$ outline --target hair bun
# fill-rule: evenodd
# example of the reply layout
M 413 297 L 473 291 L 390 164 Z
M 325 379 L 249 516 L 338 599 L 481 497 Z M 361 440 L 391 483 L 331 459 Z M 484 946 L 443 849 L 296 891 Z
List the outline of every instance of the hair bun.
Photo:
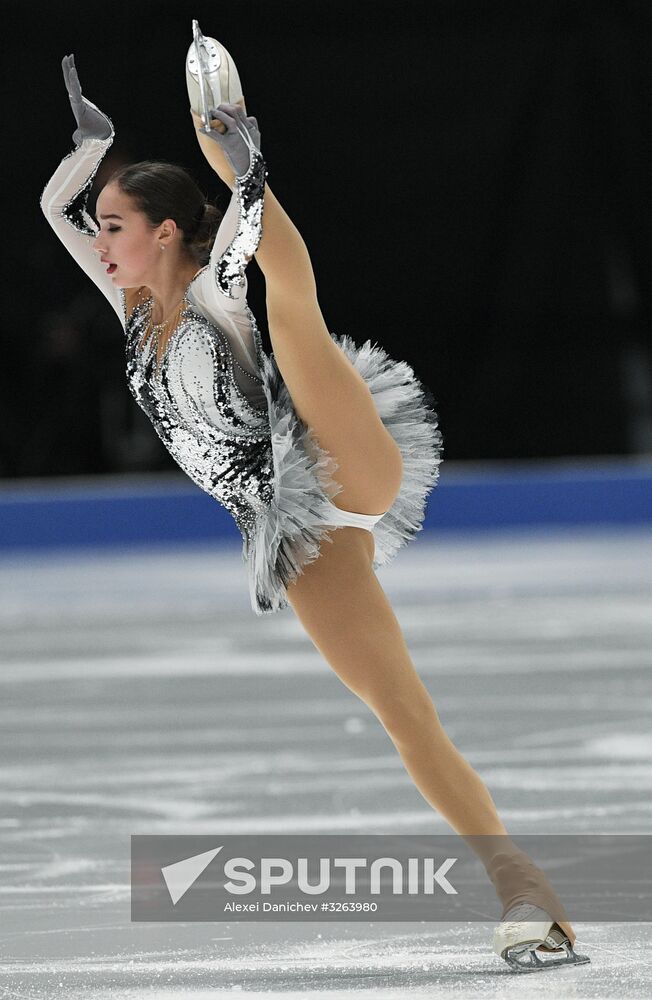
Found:
M 207 262 L 214 239 L 216 233 L 222 218 L 222 213 L 212 203 L 207 201 L 201 207 L 197 214 L 198 219 L 196 231 L 190 235 L 188 242 L 193 249 L 201 259 L 205 258 Z

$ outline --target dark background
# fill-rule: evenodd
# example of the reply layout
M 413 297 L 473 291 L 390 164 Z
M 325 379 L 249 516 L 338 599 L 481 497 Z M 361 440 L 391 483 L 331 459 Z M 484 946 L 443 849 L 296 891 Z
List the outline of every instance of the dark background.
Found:
M 652 19 L 649 2 L 580 2 L 416 2 L 292 0 L 219 4 L 214 2 L 62 3 L 50 6 L 3 2 L 3 282 L 0 449 L 0 477 L 16 477 L 168 469 L 174 465 L 125 387 L 121 328 L 110 306 L 70 258 L 39 212 L 39 194 L 60 160 L 72 147 L 73 122 L 60 67 L 61 56 L 74 51 L 84 93 L 113 118 L 117 137 L 93 189 L 122 161 L 165 158 L 187 166 L 210 196 L 225 208 L 229 194 L 201 156 L 189 118 L 184 66 L 193 17 L 232 52 L 241 74 L 248 112 L 258 117 L 271 186 L 305 237 L 315 267 L 322 310 L 331 331 L 381 343 L 393 357 L 407 360 L 436 397 L 448 460 L 652 453 L 650 202 L 652 116 L 650 112 Z M 249 267 L 250 304 L 264 330 L 264 281 L 255 264 Z

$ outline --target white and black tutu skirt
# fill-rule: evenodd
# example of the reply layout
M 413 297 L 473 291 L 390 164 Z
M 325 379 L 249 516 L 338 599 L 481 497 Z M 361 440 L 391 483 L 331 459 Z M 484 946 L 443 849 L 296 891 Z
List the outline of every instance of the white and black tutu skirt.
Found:
M 256 517 L 254 527 L 244 534 L 243 557 L 247 567 L 252 608 L 259 615 L 276 612 L 288 606 L 286 588 L 320 553 L 320 545 L 339 524 L 362 525 L 366 516 L 353 514 L 348 519 L 331 501 L 340 489 L 335 477 L 337 463 L 318 443 L 310 428 L 299 419 L 273 355 L 264 354 L 261 373 L 268 406 L 274 474 L 273 496 Z M 391 359 L 383 348 L 368 341 L 358 347 L 350 337 L 330 334 L 368 385 L 380 418 L 400 448 L 403 462 L 402 486 L 391 508 L 378 518 L 368 518 L 375 542 L 374 570 L 384 565 L 423 528 L 427 499 L 437 482 L 444 449 L 432 392 L 418 380 L 409 364 Z

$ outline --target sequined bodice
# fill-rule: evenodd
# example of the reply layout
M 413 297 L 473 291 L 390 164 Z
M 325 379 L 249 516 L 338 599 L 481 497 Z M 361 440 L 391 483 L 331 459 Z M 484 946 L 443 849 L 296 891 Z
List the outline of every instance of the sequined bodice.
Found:
M 232 513 L 244 537 L 253 526 L 255 515 L 265 509 L 274 497 L 273 468 L 268 410 L 255 407 L 247 400 L 234 377 L 234 359 L 225 334 L 190 305 L 186 307 L 176 328 L 170 337 L 159 365 L 154 340 L 151 336 L 142 343 L 146 329 L 148 313 L 146 301 L 134 309 L 126 324 L 127 379 L 133 396 L 149 418 L 163 443 L 177 463 L 201 488 L 220 501 Z
M 88 194 L 100 163 L 113 140 L 113 125 L 111 135 L 106 139 L 88 136 L 62 160 L 41 194 L 41 208 L 60 240 L 110 303 L 126 334 L 127 376 L 131 392 L 152 423 L 167 450 L 191 479 L 231 513 L 241 532 L 252 607 L 260 616 L 289 606 L 287 588 L 321 553 L 321 544 L 335 527 L 360 527 L 361 514 L 336 508 L 332 501 L 342 488 L 336 479 L 337 462 L 320 445 L 309 426 L 300 419 L 273 353 L 266 355 L 247 298 L 246 268 L 261 240 L 266 169 L 262 154 L 250 143 L 250 169 L 236 178 L 231 198 L 214 238 L 208 261 L 186 289 L 186 305 L 158 363 L 156 341 L 145 335 L 151 321 L 151 296 L 127 313 L 124 289 L 117 287 L 97 254 L 96 239 L 100 228 L 87 211 Z M 400 446 L 404 467 L 403 486 L 392 507 L 374 528 L 375 546 L 374 568 L 387 563 L 399 547 L 421 530 L 426 498 L 438 475 L 441 443 L 435 411 L 428 408 L 424 391 L 408 364 L 395 362 L 371 340 L 359 349 L 350 337 L 330 335 L 368 385 L 380 418 Z

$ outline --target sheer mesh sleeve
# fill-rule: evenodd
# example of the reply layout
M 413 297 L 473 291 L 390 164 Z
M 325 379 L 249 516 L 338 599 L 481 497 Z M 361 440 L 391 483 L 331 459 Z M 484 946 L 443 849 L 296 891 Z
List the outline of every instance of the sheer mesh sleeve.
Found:
M 40 201 L 42 211 L 58 237 L 74 259 L 110 302 L 124 328 L 125 320 L 122 296 L 111 280 L 93 247 L 94 240 L 99 230 L 87 211 L 87 200 L 93 180 L 101 162 L 113 141 L 114 132 L 107 139 L 87 138 L 63 159 L 44 189 Z
M 260 338 L 253 315 L 247 304 L 247 281 L 245 269 L 259 242 L 262 230 L 262 214 L 265 168 L 263 158 L 256 158 L 244 179 L 238 178 L 229 204 L 217 232 L 208 265 L 192 287 L 192 297 L 205 316 L 218 325 L 227 337 L 236 362 L 235 376 L 240 388 L 254 405 L 266 406 L 266 401 L 260 376 Z

